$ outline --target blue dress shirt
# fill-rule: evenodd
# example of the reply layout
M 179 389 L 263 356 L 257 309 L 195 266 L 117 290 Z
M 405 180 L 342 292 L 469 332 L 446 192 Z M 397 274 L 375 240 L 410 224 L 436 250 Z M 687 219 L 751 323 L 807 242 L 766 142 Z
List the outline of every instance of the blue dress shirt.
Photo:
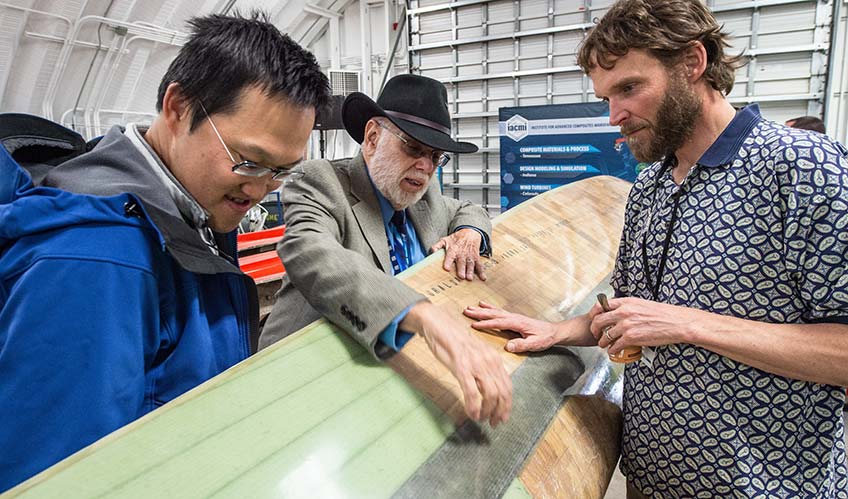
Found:
M 398 262 L 393 261 L 393 275 L 421 261 L 426 257 L 426 253 L 411 221 L 405 212 L 401 215 L 401 223 L 396 225 L 392 220 L 396 213 L 391 204 L 374 185 L 372 179 L 372 186 L 379 203 L 383 222 L 387 237 L 387 245 L 391 248 L 403 249 L 394 252 Z M 379 341 L 397 352 L 412 338 L 414 334 L 398 329 L 399 323 L 404 319 L 413 305 L 410 305 L 399 314 L 379 335 Z M 471 228 L 482 234 L 481 253 L 488 253 L 488 244 L 486 235 L 476 227 L 468 226 L 461 226 L 456 229 Z

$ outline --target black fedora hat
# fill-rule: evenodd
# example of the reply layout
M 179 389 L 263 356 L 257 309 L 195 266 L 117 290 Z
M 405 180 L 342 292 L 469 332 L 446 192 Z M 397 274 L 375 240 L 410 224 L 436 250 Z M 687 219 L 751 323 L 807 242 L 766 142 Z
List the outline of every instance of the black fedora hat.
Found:
M 478 151 L 477 145 L 452 140 L 450 134 L 451 121 L 447 105 L 447 94 L 445 88 L 439 81 L 419 75 L 403 74 L 388 80 L 376 103 L 363 93 L 354 92 L 346 98 L 341 111 L 343 124 L 350 136 L 360 144 L 363 140 L 366 123 L 375 116 L 384 116 L 405 133 L 419 142 L 436 150 L 460 153 L 470 153 Z

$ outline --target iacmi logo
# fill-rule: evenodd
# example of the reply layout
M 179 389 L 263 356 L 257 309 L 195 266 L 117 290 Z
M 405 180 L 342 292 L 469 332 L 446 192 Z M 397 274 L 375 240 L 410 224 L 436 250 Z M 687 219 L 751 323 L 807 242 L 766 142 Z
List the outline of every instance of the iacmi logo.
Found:
M 521 140 L 529 134 L 529 121 L 520 115 L 516 114 L 507 120 L 506 125 L 506 135 L 516 142 Z

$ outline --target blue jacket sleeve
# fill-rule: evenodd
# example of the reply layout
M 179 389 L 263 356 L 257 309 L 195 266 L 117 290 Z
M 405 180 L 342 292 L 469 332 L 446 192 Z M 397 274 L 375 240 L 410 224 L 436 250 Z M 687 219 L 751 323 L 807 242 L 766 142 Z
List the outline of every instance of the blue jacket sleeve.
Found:
M 145 403 L 145 364 L 152 360 L 159 328 L 157 283 L 153 275 L 141 268 L 90 259 L 44 258 L 38 260 L 22 273 L 3 282 L 0 294 L 0 397 L 3 403 L 0 439 L 0 491 L 6 490 L 138 417 Z
M 393 350 L 397 352 L 414 336 L 412 333 L 398 329 L 398 326 L 414 305 L 411 305 L 404 310 L 379 334 L 379 341 Z

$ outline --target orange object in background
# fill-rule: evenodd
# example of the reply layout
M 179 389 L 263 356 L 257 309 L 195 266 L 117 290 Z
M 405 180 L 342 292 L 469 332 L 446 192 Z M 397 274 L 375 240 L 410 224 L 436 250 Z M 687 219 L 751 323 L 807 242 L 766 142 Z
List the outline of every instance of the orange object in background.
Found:
M 285 225 L 275 228 L 238 235 L 239 267 L 258 284 L 279 280 L 285 274 L 285 269 L 276 251 L 276 244 L 282 237 L 285 231 Z M 242 256 L 242 252 L 250 252 L 250 250 L 258 250 L 258 251 Z
M 285 232 L 285 224 L 281 226 L 260 231 L 238 234 L 238 240 L 237 249 L 239 253 L 248 250 L 264 246 L 275 245 L 283 236 Z

